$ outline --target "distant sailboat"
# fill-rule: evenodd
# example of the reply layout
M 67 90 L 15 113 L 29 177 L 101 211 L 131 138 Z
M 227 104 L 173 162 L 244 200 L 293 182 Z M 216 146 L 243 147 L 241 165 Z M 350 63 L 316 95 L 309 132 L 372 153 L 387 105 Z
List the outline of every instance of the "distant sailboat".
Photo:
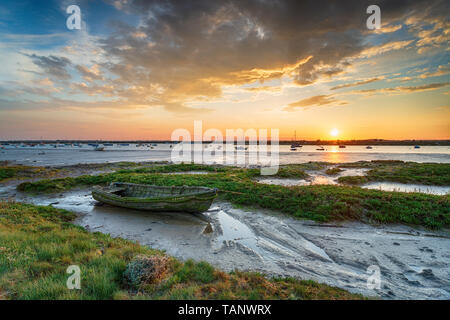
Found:
M 325 151 L 324 147 L 323 146 L 319 146 L 321 147 L 316 149 L 316 150 L 321 151 Z
M 415 145 L 414 148 L 417 149 L 422 148 L 418 145 Z
M 291 151 L 296 151 L 296 147 L 297 149 L 298 147 L 300 148 L 303 146 L 301 145 L 300 144 L 295 141 L 297 141 L 296 138 L 296 131 L 294 131 L 294 138 L 293 142 L 294 141 L 291 145 Z M 293 150 L 294 148 L 295 150 Z

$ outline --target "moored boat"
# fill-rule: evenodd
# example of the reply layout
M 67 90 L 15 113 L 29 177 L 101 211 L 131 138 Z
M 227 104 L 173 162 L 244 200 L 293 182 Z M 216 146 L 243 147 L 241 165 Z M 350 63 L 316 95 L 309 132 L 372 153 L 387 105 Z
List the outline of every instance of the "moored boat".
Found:
M 100 188 L 95 188 L 92 192 L 92 197 L 96 200 L 110 205 L 139 210 L 154 211 L 200 213 L 208 210 L 212 202 L 217 195 L 217 189 L 203 187 L 181 186 L 160 186 L 113 182 L 108 187 Z

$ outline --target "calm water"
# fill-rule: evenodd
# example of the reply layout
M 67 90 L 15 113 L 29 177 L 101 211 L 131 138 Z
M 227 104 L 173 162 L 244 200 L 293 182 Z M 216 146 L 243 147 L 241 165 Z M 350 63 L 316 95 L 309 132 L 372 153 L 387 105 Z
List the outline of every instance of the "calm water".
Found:
M 70 146 L 57 146 L 56 148 L 47 146 L 26 147 L 9 145 L 0 150 L 0 161 L 6 160 L 28 165 L 71 165 L 81 163 L 94 163 L 128 161 L 171 161 L 172 150 L 169 144 L 159 144 L 152 148 L 148 146 L 137 146 L 133 144 L 128 146 L 106 146 L 103 152 L 94 151 L 92 146 L 84 145 L 80 147 Z M 373 149 L 366 149 L 366 146 L 347 146 L 344 150 L 336 146 L 324 146 L 325 151 L 316 150 L 320 146 L 307 145 L 290 152 L 290 146 L 282 145 L 279 151 L 280 164 L 302 163 L 312 161 L 323 161 L 335 163 L 352 162 L 363 160 L 398 160 L 420 162 L 450 163 L 450 146 L 426 146 L 416 149 L 412 146 L 373 146 Z M 211 154 L 215 163 L 224 163 L 223 148 L 217 145 L 205 145 L 204 150 Z M 254 152 L 235 150 L 235 155 L 243 157 L 256 154 Z

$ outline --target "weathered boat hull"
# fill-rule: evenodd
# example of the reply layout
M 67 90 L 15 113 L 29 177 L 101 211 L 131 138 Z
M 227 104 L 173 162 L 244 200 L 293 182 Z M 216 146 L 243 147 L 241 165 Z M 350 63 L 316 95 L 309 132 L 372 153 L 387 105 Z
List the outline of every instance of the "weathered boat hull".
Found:
M 97 188 L 93 190 L 92 195 L 95 200 L 114 206 L 147 211 L 200 213 L 208 210 L 217 194 L 217 190 L 208 188 L 198 187 L 170 187 L 120 183 L 113 183 L 109 188 Z

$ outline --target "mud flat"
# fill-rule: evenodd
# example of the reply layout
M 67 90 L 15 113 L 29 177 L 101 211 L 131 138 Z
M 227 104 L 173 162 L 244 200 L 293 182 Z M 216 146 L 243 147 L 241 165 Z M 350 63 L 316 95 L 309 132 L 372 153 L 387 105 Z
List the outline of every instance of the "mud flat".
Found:
M 217 202 L 204 214 L 196 215 L 173 213 L 149 213 L 118 208 L 105 205 L 100 206 L 92 199 L 89 189 L 80 189 L 55 195 L 29 196 L 19 193 L 15 195 L 16 201 L 20 201 L 63 208 L 80 214 L 76 223 L 90 230 L 137 241 L 141 244 L 164 250 L 169 254 L 181 259 L 204 260 L 225 271 L 237 269 L 245 271 L 258 271 L 271 276 L 288 276 L 314 280 L 368 296 L 376 296 L 386 299 L 450 299 L 450 230 L 434 231 L 398 225 L 375 226 L 359 223 L 320 224 L 312 221 L 299 220 L 264 210 L 237 209 L 225 202 Z M 379 266 L 381 273 L 381 289 L 367 289 L 367 268 L 374 265 Z M 0 193 L 6 195 L 11 191 L 3 189 Z

